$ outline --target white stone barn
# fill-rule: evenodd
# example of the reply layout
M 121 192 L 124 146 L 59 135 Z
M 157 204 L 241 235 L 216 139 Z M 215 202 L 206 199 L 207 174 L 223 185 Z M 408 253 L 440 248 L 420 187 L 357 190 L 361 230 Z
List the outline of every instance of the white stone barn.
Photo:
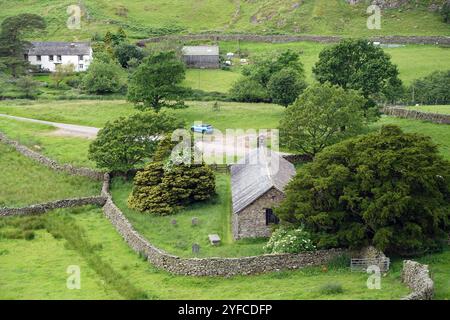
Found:
M 232 228 L 234 239 L 262 237 L 269 237 L 271 234 L 272 224 L 278 224 L 279 220 L 273 213 L 272 208 L 282 200 L 284 199 L 284 189 L 290 180 L 295 176 L 296 172 L 294 165 L 286 160 L 278 153 L 272 151 L 264 147 L 250 151 L 247 156 L 236 164 L 231 166 L 232 214 Z
M 32 44 L 25 56 L 25 57 L 32 65 L 36 66 L 43 71 L 47 71 L 54 72 L 57 65 L 73 64 L 74 68 L 74 71 L 78 72 L 87 70 L 92 60 L 93 52 L 90 43 L 86 42 L 32 42 Z

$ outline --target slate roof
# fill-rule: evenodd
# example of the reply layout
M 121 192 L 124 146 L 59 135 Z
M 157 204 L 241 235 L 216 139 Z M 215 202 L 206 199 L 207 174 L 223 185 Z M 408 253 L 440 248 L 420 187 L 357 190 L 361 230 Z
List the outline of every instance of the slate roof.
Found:
M 233 213 L 238 213 L 244 209 L 272 188 L 275 188 L 282 192 L 287 184 L 296 173 L 294 165 L 286 160 L 279 154 L 267 148 L 259 148 L 251 151 L 241 160 L 236 164 L 231 166 L 231 178 L 232 200 Z
M 86 42 L 31 42 L 32 46 L 29 48 L 28 55 L 33 55 L 31 56 L 38 55 L 89 55 L 91 51 L 91 47 L 90 43 Z
M 182 51 L 183 55 L 192 56 L 218 56 L 219 54 L 219 47 L 217 46 L 183 46 Z

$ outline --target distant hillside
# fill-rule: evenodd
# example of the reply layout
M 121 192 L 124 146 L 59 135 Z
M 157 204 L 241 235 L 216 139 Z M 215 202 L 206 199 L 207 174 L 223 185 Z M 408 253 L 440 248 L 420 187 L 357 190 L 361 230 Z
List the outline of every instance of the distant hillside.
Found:
M 33 36 L 45 39 L 76 40 L 89 39 L 94 34 L 116 29 L 121 25 L 132 38 L 144 38 L 155 35 L 174 33 L 222 32 L 233 33 L 241 32 L 250 33 L 278 33 L 358 36 L 393 35 L 450 35 L 450 25 L 443 23 L 440 16 L 436 11 L 445 0 L 376 0 L 383 8 L 382 30 L 367 30 L 366 25 L 367 15 L 366 11 L 369 1 L 361 0 L 151 0 L 123 0 L 119 1 L 105 0 L 0 0 L 0 21 L 8 16 L 25 12 L 41 14 L 47 21 L 49 26 L 46 33 Z M 83 8 L 82 30 L 70 30 L 65 26 L 69 16 L 66 11 L 68 6 L 77 3 Z

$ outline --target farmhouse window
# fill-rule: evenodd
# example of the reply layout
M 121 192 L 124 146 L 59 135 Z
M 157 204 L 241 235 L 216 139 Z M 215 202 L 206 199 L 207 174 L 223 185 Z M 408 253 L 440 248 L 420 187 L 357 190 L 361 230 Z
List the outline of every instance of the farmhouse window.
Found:
M 54 60 L 54 56 L 53 55 L 49 55 L 49 61 L 53 61 Z
M 266 225 L 275 224 L 279 224 L 280 221 L 278 217 L 274 214 L 272 209 L 268 208 L 266 210 L 265 208 L 266 220 Z
M 78 57 L 79 61 L 83 61 L 84 57 L 83 55 L 79 55 Z
M 41 55 L 37 55 L 37 61 L 41 61 Z
M 60 55 L 57 56 L 57 61 L 61 61 L 62 60 L 62 56 Z
M 81 71 L 84 67 L 84 65 L 83 64 L 79 64 L 79 68 Z

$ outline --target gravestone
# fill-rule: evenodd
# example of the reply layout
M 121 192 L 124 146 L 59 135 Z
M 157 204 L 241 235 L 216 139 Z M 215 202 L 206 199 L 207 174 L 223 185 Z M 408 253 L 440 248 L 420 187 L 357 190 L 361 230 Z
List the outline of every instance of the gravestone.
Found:
M 219 245 L 221 241 L 220 237 L 218 236 L 220 235 L 215 234 L 211 234 L 209 235 L 208 236 L 209 240 L 212 246 L 213 245 Z
M 177 220 L 176 219 L 172 219 L 171 222 L 172 225 L 176 226 L 177 224 Z
M 194 226 L 198 225 L 199 222 L 197 217 L 193 217 L 191 223 L 192 221 L 192 225 Z
M 200 245 L 195 243 L 195 244 L 192 245 L 192 253 L 197 254 L 199 253 L 200 249 Z

